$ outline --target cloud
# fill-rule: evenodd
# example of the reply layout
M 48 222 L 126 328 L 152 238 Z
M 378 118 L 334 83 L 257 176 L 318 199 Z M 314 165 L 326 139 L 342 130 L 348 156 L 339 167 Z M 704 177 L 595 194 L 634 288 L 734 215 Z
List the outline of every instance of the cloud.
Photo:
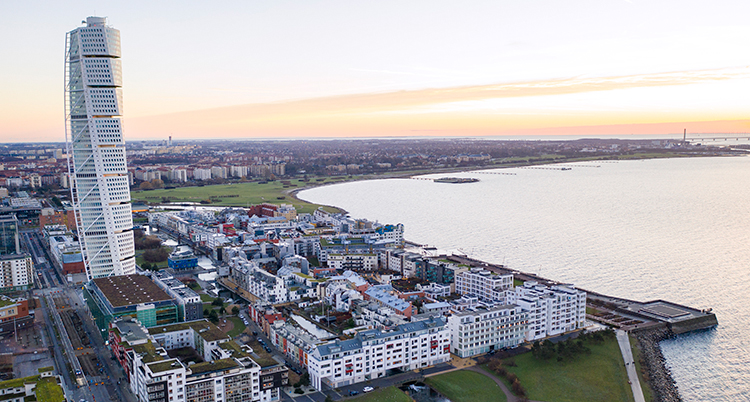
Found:
M 259 104 L 251 104 L 127 119 L 142 133 L 158 133 L 182 131 L 186 133 L 214 132 L 221 136 L 288 135 L 292 132 L 302 134 L 307 129 L 318 132 L 327 130 L 341 131 L 343 126 L 351 133 L 356 132 L 358 126 L 370 124 L 380 115 L 395 112 L 408 115 L 412 109 L 415 114 L 425 107 L 449 103 L 508 98 L 551 96 L 639 88 L 675 86 L 749 78 L 748 68 L 687 71 L 608 77 L 579 77 L 525 82 L 388 92 L 364 93 Z M 408 120 L 407 116 L 398 119 L 398 125 L 405 124 Z M 417 129 L 422 127 L 399 127 L 405 131 Z M 397 129 L 395 121 L 391 129 Z M 365 125 L 363 132 L 369 131 Z

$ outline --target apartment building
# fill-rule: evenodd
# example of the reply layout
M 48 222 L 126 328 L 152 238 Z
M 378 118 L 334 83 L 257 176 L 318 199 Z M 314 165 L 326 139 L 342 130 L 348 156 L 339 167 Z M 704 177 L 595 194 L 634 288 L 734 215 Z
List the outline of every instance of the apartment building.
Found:
M 273 304 L 286 303 L 289 299 L 289 290 L 286 285 L 286 281 L 282 278 L 266 271 L 259 267 L 256 261 L 249 261 L 241 255 L 233 258 L 229 261 L 230 269 L 230 277 L 239 287 L 245 290 L 261 300 Z
M 482 268 L 472 268 L 472 269 L 455 274 L 455 292 L 462 295 L 473 295 L 486 300 L 503 300 L 505 296 L 505 291 L 513 287 L 513 275 L 500 275 Z
M 378 265 L 378 260 L 377 255 L 368 253 L 364 254 L 328 254 L 328 266 L 340 270 L 369 271 L 373 271 L 377 269 Z
M 529 313 L 516 305 L 504 305 L 490 309 L 474 311 L 470 310 L 455 314 L 448 317 L 448 324 L 451 340 L 451 348 L 454 354 L 460 357 L 468 357 L 508 347 L 516 347 L 524 341 L 528 326 Z
M 352 339 L 342 341 L 338 340 L 317 346 L 308 357 L 308 370 L 312 386 L 321 391 L 323 384 L 336 388 L 390 375 L 397 372 L 410 371 L 435 365 L 450 360 L 450 332 L 445 319 L 441 317 L 431 317 L 426 320 L 399 325 L 392 331 L 382 331 L 377 329 L 360 332 Z
M 577 289 L 572 285 L 560 285 L 548 287 L 533 281 L 529 281 L 507 292 L 506 302 L 518 305 L 529 313 L 526 340 L 531 341 L 571 331 L 584 326 L 586 302 L 586 292 Z

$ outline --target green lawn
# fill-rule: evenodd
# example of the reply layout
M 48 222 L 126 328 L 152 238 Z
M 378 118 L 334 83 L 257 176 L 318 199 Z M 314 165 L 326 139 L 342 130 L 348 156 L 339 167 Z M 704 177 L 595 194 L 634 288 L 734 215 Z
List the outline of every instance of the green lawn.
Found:
M 285 186 L 279 180 L 263 184 L 251 182 L 219 185 L 184 187 L 172 189 L 161 189 L 146 191 L 132 191 L 131 196 L 133 201 L 142 201 L 154 203 L 162 203 L 166 196 L 170 202 L 197 202 L 210 199 L 210 205 L 225 206 L 247 206 L 266 202 L 274 204 L 293 204 L 297 209 L 297 213 L 311 213 L 320 206 L 292 198 L 283 192 L 303 187 L 309 184 L 321 184 L 338 181 L 329 179 L 321 182 L 311 179 L 308 183 L 298 180 L 290 180 L 291 186 Z M 338 212 L 333 208 L 323 207 L 327 210 Z
M 354 398 L 351 400 L 358 402 L 410 402 L 413 400 L 403 392 L 394 386 L 378 389 Z
M 49 377 L 38 380 L 35 390 L 36 400 L 41 401 L 58 402 L 62 402 L 65 400 L 62 387 L 58 385 L 54 377 Z
M 505 367 L 508 371 L 516 374 L 520 382 L 527 392 L 529 399 L 550 402 L 592 402 L 596 401 L 609 402 L 620 401 L 627 402 L 633 400 L 622 357 L 615 337 L 604 340 L 603 344 L 597 345 L 588 342 L 587 346 L 591 349 L 591 354 L 581 354 L 571 359 L 559 362 L 555 359 L 543 360 L 533 357 L 530 352 L 514 357 L 517 367 Z
M 490 378 L 482 374 L 471 371 L 456 371 L 448 373 L 426 378 L 425 382 L 453 402 L 472 402 L 476 401 L 489 402 L 503 402 L 507 401 L 506 397 L 498 385 Z
M 234 316 L 230 316 L 232 317 L 227 317 L 227 320 L 229 320 L 234 324 L 234 328 L 230 331 L 226 333 L 233 338 L 237 337 L 237 336 L 243 332 L 246 328 L 245 324 L 242 322 L 241 318 Z
M 651 389 L 649 383 L 644 380 L 643 377 L 642 367 L 640 363 L 640 351 L 637 340 L 629 335 L 629 339 L 634 356 L 634 361 L 636 366 L 636 370 L 638 375 L 640 384 L 643 392 L 645 401 L 650 402 L 655 400 Z

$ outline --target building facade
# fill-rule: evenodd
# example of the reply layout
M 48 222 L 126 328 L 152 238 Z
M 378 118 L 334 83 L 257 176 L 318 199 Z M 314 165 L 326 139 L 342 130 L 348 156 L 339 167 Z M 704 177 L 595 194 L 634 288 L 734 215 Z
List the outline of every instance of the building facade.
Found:
M 385 332 L 377 329 L 360 332 L 352 339 L 342 341 L 336 340 L 326 344 L 317 346 L 308 357 L 308 370 L 312 386 L 321 391 L 323 383 L 333 388 L 354 384 L 400 372 L 410 371 L 442 363 L 450 360 L 450 334 L 445 319 L 438 317 L 432 317 L 426 320 L 399 325 L 393 330 Z
M 122 111 L 122 85 L 120 39 L 119 31 L 106 25 L 106 17 L 87 17 L 85 26 L 69 31 L 66 37 L 65 83 L 66 135 L 69 172 L 72 180 L 71 193 L 88 279 L 110 276 L 134 274 L 136 270 L 130 193 L 125 150 L 120 118 Z
M 487 310 L 467 311 L 451 315 L 448 319 L 448 326 L 450 330 L 452 352 L 462 358 L 477 355 L 504 348 L 512 348 L 518 346 L 524 341 L 528 325 L 529 314 L 520 307 L 515 305 L 504 305 Z
M 513 275 L 499 275 L 481 268 L 473 268 L 470 270 L 461 272 L 455 275 L 455 292 L 462 295 L 473 295 L 486 300 L 503 300 L 505 296 L 505 291 L 513 287 Z
M 522 286 L 515 287 L 512 291 L 508 291 L 506 301 L 518 305 L 529 313 L 529 321 L 526 336 L 526 341 L 532 341 L 574 330 L 585 326 L 586 292 L 577 289 L 571 285 L 560 285 L 548 287 L 529 280 Z

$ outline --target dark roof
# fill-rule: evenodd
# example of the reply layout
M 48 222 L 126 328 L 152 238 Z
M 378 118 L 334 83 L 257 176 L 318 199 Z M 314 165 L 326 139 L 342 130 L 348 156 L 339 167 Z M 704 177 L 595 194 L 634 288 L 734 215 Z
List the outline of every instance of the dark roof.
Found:
M 93 281 L 114 308 L 127 306 L 169 300 L 173 299 L 166 292 L 159 287 L 148 277 L 136 274 L 133 275 L 115 276 L 93 279 Z

